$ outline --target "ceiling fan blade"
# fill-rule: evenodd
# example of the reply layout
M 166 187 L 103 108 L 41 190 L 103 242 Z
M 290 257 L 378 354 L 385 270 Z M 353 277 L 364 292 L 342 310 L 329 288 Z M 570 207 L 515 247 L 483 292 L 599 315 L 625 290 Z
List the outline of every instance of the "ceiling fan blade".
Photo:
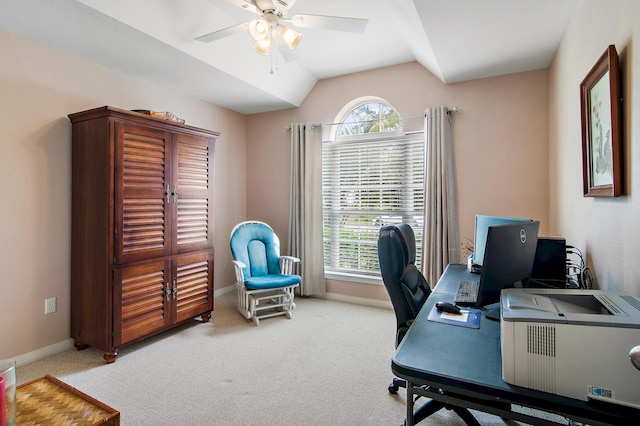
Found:
M 363 33 L 365 30 L 368 23 L 368 19 L 343 17 L 339 17 L 320 15 L 297 14 L 288 19 L 281 19 L 281 21 L 288 22 L 299 28 L 323 29 L 358 33 Z
M 211 42 L 234 34 L 239 32 L 248 31 L 249 23 L 247 22 L 209 33 L 195 38 L 195 40 L 203 42 Z
M 254 3 L 249 1 L 241 0 L 227 0 L 227 2 L 231 3 L 237 6 L 250 12 L 252 12 L 258 15 L 262 15 L 262 11 L 258 9 Z

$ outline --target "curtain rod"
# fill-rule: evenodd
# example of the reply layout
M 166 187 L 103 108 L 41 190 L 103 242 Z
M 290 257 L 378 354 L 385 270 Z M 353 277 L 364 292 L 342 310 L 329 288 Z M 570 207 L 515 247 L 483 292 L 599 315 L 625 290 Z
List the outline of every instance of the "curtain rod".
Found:
M 319 127 L 321 127 L 325 124 L 319 123 L 311 123 L 311 129 L 314 130 Z M 287 132 L 288 131 L 290 131 L 292 127 L 290 125 L 286 127 Z
M 328 126 L 341 125 L 346 123 L 343 122 L 338 122 L 334 123 L 317 123 L 311 124 L 311 129 L 313 130 L 317 127 Z M 400 116 L 401 120 L 416 118 L 425 116 L 425 112 L 420 114 L 417 114 L 404 116 Z M 459 111 L 458 107 L 447 107 L 447 113 L 455 113 Z M 377 120 L 364 120 L 360 121 L 349 122 L 350 124 L 361 123 L 372 122 Z M 291 130 L 291 126 L 287 126 L 285 130 L 289 131 Z
M 447 108 L 447 112 L 448 114 L 455 113 L 459 111 L 458 107 L 445 107 Z M 422 115 L 425 116 L 427 115 L 427 112 L 426 112 Z

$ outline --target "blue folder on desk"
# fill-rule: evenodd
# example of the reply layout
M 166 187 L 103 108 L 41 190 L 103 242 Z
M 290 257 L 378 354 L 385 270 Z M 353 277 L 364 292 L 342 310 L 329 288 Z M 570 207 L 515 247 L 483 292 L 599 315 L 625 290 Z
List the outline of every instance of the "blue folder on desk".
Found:
M 479 309 L 469 308 L 461 308 L 461 315 L 451 314 L 438 311 L 434 304 L 429 314 L 427 319 L 431 321 L 444 323 L 447 324 L 478 329 L 480 326 L 481 311 Z

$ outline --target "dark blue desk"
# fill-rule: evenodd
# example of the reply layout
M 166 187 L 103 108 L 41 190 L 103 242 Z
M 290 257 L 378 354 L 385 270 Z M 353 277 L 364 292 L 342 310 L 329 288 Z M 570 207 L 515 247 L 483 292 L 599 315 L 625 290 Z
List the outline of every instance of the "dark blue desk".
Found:
M 640 417 L 640 410 L 604 403 L 595 404 L 516 386 L 510 385 L 502 380 L 500 337 L 500 322 L 482 316 L 479 329 L 475 329 L 428 321 L 427 316 L 437 301 L 452 302 L 459 280 L 479 280 L 479 275 L 469 273 L 464 265 L 449 265 L 398 348 L 392 360 L 392 372 L 407 381 L 407 414 L 406 425 L 413 426 L 413 395 L 420 395 L 450 404 L 474 409 L 498 415 L 506 419 L 512 419 L 532 424 L 559 424 L 508 409 L 511 404 L 557 414 L 591 425 L 635 424 Z

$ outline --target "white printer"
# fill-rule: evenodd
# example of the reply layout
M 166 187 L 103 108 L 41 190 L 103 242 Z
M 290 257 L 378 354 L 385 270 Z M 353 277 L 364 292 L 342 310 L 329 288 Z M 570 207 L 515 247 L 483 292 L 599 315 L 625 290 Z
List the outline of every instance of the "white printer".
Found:
M 502 377 L 506 383 L 586 401 L 594 399 L 640 408 L 640 370 L 636 368 L 630 359 L 630 352 L 637 352 L 640 345 L 640 298 L 629 293 L 595 290 L 545 289 L 518 289 L 504 289 L 501 294 L 501 333 Z

